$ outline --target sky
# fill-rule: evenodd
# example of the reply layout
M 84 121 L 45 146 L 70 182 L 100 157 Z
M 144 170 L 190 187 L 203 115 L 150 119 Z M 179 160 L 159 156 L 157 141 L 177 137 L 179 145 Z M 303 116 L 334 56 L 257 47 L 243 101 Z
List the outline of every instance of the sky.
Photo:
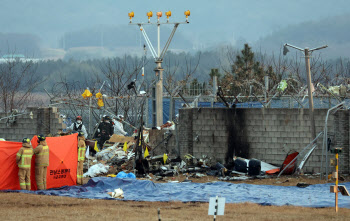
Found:
M 0 0 L 0 20 L 1 32 L 6 33 L 12 32 L 19 33 L 32 33 L 38 35 L 48 47 L 57 47 L 58 40 L 64 33 L 100 25 L 121 25 L 127 28 L 133 28 L 127 25 L 129 21 L 127 14 L 131 11 L 135 12 L 134 22 L 147 22 L 146 12 L 151 10 L 154 12 L 172 10 L 171 21 L 185 21 L 184 10 L 191 10 L 190 24 L 181 25 L 179 29 L 181 33 L 199 44 L 211 45 L 223 42 L 228 42 L 233 44 L 241 39 L 252 42 L 282 28 L 307 21 L 315 20 L 343 14 L 350 13 L 349 0 L 232 0 L 147 0 L 132 0 L 128 1 L 110 0 L 29 0 Z M 157 19 L 153 17 L 153 22 Z

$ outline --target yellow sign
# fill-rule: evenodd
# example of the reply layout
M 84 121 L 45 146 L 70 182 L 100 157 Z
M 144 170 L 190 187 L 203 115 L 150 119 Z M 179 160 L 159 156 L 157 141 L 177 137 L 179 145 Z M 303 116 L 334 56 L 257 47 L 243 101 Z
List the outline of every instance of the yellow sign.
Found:
M 123 151 L 125 151 L 126 152 L 128 148 L 127 146 L 127 142 L 125 142 L 123 147 Z
M 149 154 L 147 147 L 146 148 L 146 149 L 144 153 L 144 158 L 145 158 L 150 155 Z
M 164 153 L 163 157 L 164 163 L 165 165 L 168 158 L 167 154 Z
M 96 152 L 100 152 L 99 151 L 97 144 L 97 140 L 95 143 L 94 149 Z
M 84 99 L 88 98 L 92 96 L 92 94 L 87 88 L 82 95 Z
M 96 94 L 96 98 L 100 99 L 101 97 L 102 99 L 102 94 L 103 93 L 99 92 Z
M 98 99 L 98 102 L 97 103 L 99 107 L 103 107 L 104 105 L 104 103 L 102 99 Z

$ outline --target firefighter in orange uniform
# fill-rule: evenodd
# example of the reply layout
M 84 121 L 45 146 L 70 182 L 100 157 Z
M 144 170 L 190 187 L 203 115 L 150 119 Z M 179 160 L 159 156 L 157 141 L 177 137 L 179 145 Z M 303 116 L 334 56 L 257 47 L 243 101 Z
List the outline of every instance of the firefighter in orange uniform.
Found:
M 33 154 L 33 149 L 30 143 L 30 139 L 25 137 L 22 141 L 22 146 L 18 152 L 17 153 L 16 158 L 16 162 L 19 168 L 19 172 L 18 173 L 20 186 L 21 190 L 31 190 L 30 172 L 31 170 L 31 162 Z
M 46 142 L 46 137 L 43 135 L 38 135 L 38 141 L 39 145 L 34 149 L 34 152 L 36 156 L 35 165 L 35 173 L 38 190 L 43 190 L 47 189 L 46 183 L 47 169 L 48 165 L 49 167 L 49 148 Z
M 77 183 L 78 185 L 82 185 L 83 183 L 83 164 L 85 159 L 85 155 L 86 147 L 84 133 L 81 131 L 79 131 L 78 134 L 78 158 L 77 175 Z

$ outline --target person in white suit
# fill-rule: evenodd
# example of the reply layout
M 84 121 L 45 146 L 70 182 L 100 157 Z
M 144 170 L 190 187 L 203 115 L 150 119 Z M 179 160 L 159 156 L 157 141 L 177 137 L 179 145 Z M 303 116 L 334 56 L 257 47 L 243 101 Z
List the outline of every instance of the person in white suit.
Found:
M 118 115 L 117 117 L 113 119 L 114 125 L 114 134 L 125 136 L 128 134 L 125 130 L 124 132 L 122 121 L 123 123 L 124 117 L 123 115 Z

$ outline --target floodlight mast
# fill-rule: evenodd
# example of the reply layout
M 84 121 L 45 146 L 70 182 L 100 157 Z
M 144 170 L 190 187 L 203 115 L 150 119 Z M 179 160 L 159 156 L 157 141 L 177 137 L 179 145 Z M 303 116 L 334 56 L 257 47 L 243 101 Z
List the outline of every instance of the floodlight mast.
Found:
M 161 64 L 165 55 L 166 51 L 167 51 L 175 33 L 177 29 L 180 24 L 189 24 L 188 17 L 190 15 L 190 10 L 185 11 L 186 21 L 184 22 L 169 22 L 169 17 L 171 17 L 171 11 L 166 12 L 165 14 L 167 18 L 167 22 L 160 22 L 160 18 L 162 17 L 162 12 L 156 12 L 157 18 L 157 22 L 153 23 L 150 20 L 153 15 L 152 10 L 146 14 L 148 18 L 148 23 L 133 23 L 132 18 L 134 17 L 134 13 L 132 12 L 128 14 L 130 19 L 129 25 L 138 25 L 149 48 L 154 59 L 155 59 L 156 67 L 154 70 L 155 74 L 158 78 L 158 80 L 156 83 L 155 88 L 152 89 L 152 126 L 161 126 L 163 123 L 163 70 Z M 162 51 L 160 47 L 160 25 L 164 24 L 173 24 L 174 26 L 172 31 Z M 157 52 L 154 48 L 144 28 L 145 25 L 157 25 Z
M 311 127 L 311 140 L 315 140 L 313 139 L 316 138 L 316 133 L 314 115 L 314 108 L 312 90 L 311 85 L 312 83 L 310 65 L 310 61 L 311 53 L 314 51 L 326 48 L 329 46 L 327 45 L 326 45 L 312 49 L 307 48 L 303 49 L 296 46 L 291 45 L 286 43 L 284 46 L 283 54 L 285 55 L 290 51 L 286 48 L 289 47 L 290 47 L 298 50 L 303 52 L 305 56 L 305 63 L 307 75 L 308 90 L 309 106 L 310 121 Z

